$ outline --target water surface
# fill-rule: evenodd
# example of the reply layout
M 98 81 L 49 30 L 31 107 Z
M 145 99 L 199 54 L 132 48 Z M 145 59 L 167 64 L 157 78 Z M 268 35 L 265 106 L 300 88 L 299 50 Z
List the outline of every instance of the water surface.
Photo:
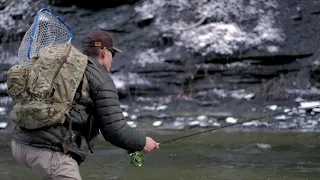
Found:
M 114 147 L 109 144 L 102 141 L 94 148 L 94 154 L 91 154 L 85 163 L 80 167 L 82 176 L 84 180 L 164 180 L 203 180 L 207 179 L 240 180 L 313 180 L 320 179 L 320 138 L 319 133 L 284 133 L 266 132 L 262 133 L 254 132 L 213 132 L 166 144 L 160 145 L 161 149 L 154 153 L 146 154 L 146 161 L 142 167 L 137 168 L 130 165 L 128 156 L 125 151 Z M 18 165 L 12 158 L 8 143 L 4 143 L 0 148 L 1 152 L 0 159 L 0 170 L 1 180 L 11 180 L 40 179 L 29 170 Z M 158 141 L 162 141 L 178 137 L 184 134 L 182 131 L 177 133 L 152 134 Z

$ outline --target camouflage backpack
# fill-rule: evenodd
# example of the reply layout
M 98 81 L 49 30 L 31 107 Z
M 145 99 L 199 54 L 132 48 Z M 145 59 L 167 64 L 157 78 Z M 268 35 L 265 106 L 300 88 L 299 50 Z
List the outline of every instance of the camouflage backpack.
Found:
M 26 129 L 35 129 L 64 123 L 72 106 L 73 100 L 77 89 L 82 79 L 86 80 L 84 73 L 87 63 L 88 58 L 70 44 L 64 44 L 51 47 L 45 47 L 39 50 L 39 52 L 29 60 L 20 65 L 15 65 L 10 68 L 7 75 L 7 82 L 8 88 L 7 92 L 13 100 L 14 104 L 13 109 L 10 115 L 12 122 Z

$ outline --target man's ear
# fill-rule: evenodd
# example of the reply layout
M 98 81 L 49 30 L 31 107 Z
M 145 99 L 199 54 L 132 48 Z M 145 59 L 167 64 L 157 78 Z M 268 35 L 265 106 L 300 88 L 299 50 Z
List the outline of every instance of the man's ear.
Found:
M 106 54 L 106 48 L 105 47 L 101 49 L 100 52 L 100 56 L 103 58 L 105 58 Z

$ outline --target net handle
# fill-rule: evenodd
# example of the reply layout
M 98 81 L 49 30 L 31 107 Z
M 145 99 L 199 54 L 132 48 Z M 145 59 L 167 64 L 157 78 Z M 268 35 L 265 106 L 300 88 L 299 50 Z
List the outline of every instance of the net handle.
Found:
M 34 25 L 32 30 L 32 34 L 30 40 L 28 50 L 28 59 L 30 60 L 31 49 L 35 34 L 37 25 L 38 25 L 38 20 L 39 16 L 42 11 L 47 11 L 53 15 L 65 26 L 66 26 L 69 32 L 69 36 L 70 35 L 68 43 L 70 43 L 73 37 L 72 31 L 70 27 L 61 19 L 50 10 L 51 9 L 45 8 L 43 8 L 39 10 L 36 16 Z

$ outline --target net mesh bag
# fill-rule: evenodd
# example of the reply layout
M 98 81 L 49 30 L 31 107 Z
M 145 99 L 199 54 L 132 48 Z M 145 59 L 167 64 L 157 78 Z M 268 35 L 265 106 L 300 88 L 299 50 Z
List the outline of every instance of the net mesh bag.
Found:
M 49 46 L 54 46 L 56 45 L 70 43 L 72 36 L 72 32 L 69 26 L 62 20 L 52 12 L 49 9 L 43 8 L 37 14 L 33 23 L 24 36 L 18 50 L 18 56 L 20 63 L 29 60 L 36 53 L 42 48 Z

